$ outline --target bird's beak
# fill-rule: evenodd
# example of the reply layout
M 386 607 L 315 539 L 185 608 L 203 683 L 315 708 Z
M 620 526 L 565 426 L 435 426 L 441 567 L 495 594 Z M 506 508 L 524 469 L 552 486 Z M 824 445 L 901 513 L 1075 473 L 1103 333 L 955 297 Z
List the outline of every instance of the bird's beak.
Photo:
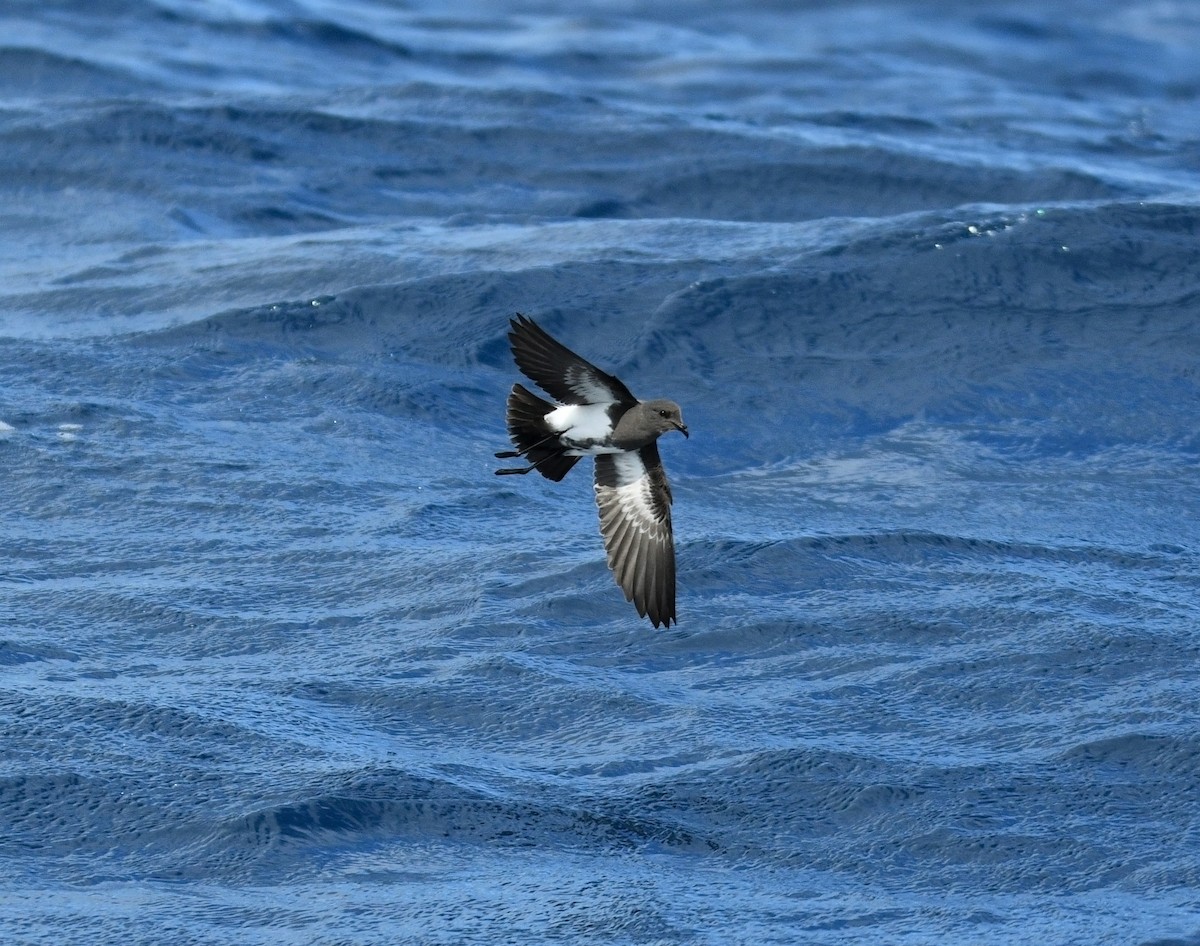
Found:
M 689 434 L 687 426 L 680 422 L 673 425 L 686 437 L 684 438 L 689 438 Z

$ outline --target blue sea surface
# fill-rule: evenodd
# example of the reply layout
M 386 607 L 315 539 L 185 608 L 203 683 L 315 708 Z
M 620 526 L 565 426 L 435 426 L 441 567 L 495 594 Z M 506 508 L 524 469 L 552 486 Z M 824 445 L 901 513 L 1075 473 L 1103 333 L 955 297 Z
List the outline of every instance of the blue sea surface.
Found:
M 0 565 L 0 943 L 25 945 L 536 944 L 1200 944 L 1200 5 L 1179 0 L 800 3 L 292 0 L 9 0 L 0 11 L 0 458 L 4 473 Z M 693 435 L 660 445 L 675 497 L 680 623 L 657 632 L 624 601 L 605 564 L 586 463 L 561 482 L 493 475 L 514 368 L 504 333 L 518 310 L 646 396 L 678 399 Z

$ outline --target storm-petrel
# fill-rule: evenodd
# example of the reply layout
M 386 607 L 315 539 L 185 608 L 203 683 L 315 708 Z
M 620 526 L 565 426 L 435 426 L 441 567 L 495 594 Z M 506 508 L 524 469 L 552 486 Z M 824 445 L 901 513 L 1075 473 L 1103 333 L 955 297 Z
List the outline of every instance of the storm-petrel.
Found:
M 602 371 L 554 339 L 530 319 L 520 314 L 510 321 L 509 339 L 518 369 L 560 403 L 545 401 L 517 382 L 507 400 L 506 426 L 516 450 L 497 453 L 498 458 L 525 457 L 528 467 L 497 469 L 496 474 L 524 474 L 535 470 L 553 481 L 561 481 L 581 456 L 595 456 L 594 487 L 608 564 L 627 599 L 658 628 L 675 622 L 675 561 L 670 508 L 672 497 L 656 444 L 659 435 L 675 429 L 688 436 L 679 405 L 669 400 L 639 401 L 619 379 Z

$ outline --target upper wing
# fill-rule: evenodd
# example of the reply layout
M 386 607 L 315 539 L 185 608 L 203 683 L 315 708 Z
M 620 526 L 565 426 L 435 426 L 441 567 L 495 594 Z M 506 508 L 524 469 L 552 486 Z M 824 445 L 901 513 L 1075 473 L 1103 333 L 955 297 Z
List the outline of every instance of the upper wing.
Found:
M 648 616 L 655 627 L 668 626 L 675 620 L 675 558 L 670 510 L 671 494 L 656 444 L 652 444 L 634 453 L 598 455 L 595 460 L 595 491 L 608 563 L 625 595 L 636 607 L 640 616 Z
M 531 320 L 519 314 L 511 322 L 509 337 L 515 361 L 522 372 L 562 404 L 578 405 L 611 402 L 635 402 L 636 398 L 620 380 L 602 371 L 558 342 Z

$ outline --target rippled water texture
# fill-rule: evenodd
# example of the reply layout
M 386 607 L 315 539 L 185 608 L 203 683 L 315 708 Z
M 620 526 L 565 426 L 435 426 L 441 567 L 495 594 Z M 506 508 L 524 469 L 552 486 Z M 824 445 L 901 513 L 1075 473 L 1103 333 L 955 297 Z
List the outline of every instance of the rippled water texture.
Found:
M 173 944 L 1200 944 L 1200 502 L 1200 174 L 1200 15 L 1193 4 L 1165 2 L 782 4 L 394 4 L 376 0 L 62 0 L 0 10 L 0 455 L 5 472 L 0 599 L 0 940 L 6 943 Z M 661 444 L 675 496 L 680 625 L 657 633 L 622 598 L 604 564 L 587 468 L 559 483 L 493 476 L 514 369 L 503 333 L 520 310 L 646 396 L 678 399 L 693 435 Z

